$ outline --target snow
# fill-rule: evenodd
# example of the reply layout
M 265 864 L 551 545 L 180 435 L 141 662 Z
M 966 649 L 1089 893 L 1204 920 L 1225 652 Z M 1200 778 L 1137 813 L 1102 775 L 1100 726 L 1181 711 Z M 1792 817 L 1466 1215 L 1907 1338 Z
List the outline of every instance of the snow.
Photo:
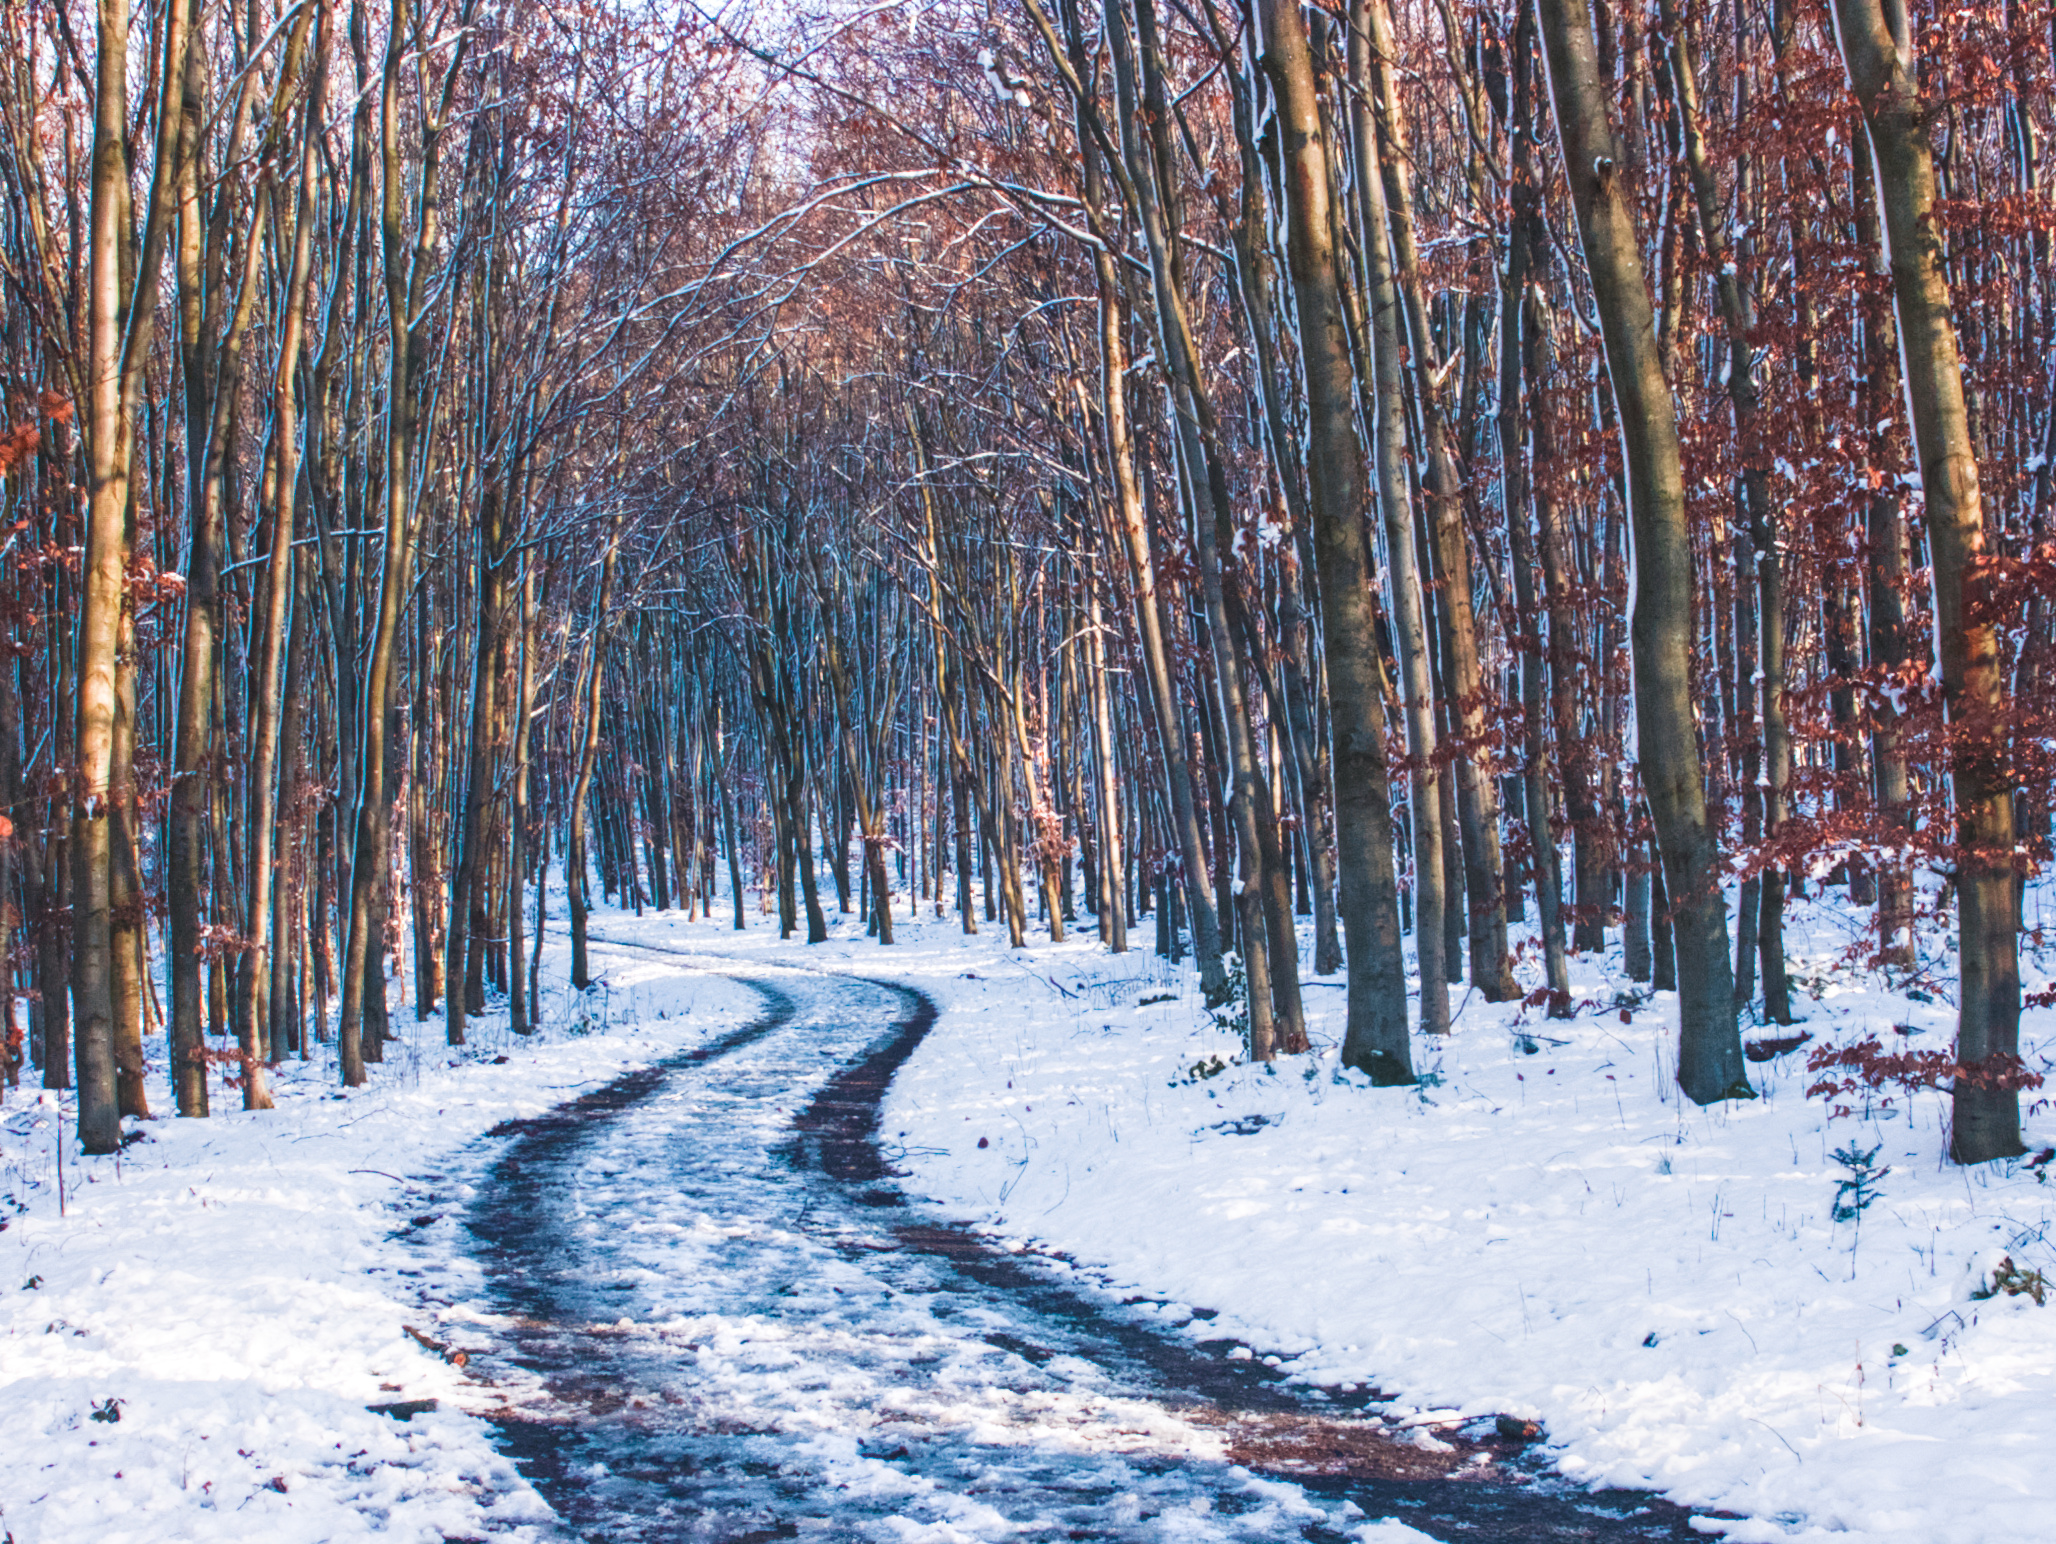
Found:
M 1573 957 L 1574 1020 L 1557 1023 L 1456 990 L 1455 1032 L 1439 1045 L 1416 1039 L 1419 1089 L 1373 1089 L 1336 1065 L 1342 978 L 1307 979 L 1315 1055 L 1254 1069 L 1202 1006 L 1192 974 L 1145 952 L 1109 958 L 1090 934 L 1010 952 L 997 925 L 965 939 L 953 919 L 899 916 L 897 946 L 880 950 L 843 918 L 828 946 L 779 943 L 767 917 L 740 936 L 714 921 L 601 916 L 598 930 L 740 959 L 906 981 L 933 995 L 942 1018 L 893 1085 L 881 1130 L 906 1188 L 1016 1250 L 1063 1257 L 1112 1293 L 1150 1300 L 1162 1322 L 1325 1387 L 1378 1389 L 1373 1411 L 1423 1446 L 1501 1412 L 1540 1422 L 1561 1471 L 1580 1484 L 1642 1486 L 1744 1519 L 1697 1525 L 1741 1543 L 1826 1539 L 1974 1544 L 2037 1537 L 2056 1495 L 2056 1306 L 1990 1289 L 2001 1261 L 2056 1274 L 2049 1164 L 1948 1165 L 1942 1095 L 1893 1095 L 1839 1118 L 1805 1093 L 1804 1050 L 1750 1066 L 1762 1098 L 1699 1111 L 1671 1083 L 1676 1001 L 1621 979 L 1618 955 Z M 82 1160 L 55 1097 L 17 1090 L 0 1107 L 0 1528 L 21 1544 L 93 1540 L 557 1539 L 562 1530 L 478 1417 L 499 1396 L 407 1335 L 477 1349 L 496 1332 L 457 1219 L 496 1126 L 739 1025 L 759 1011 L 756 996 L 712 967 L 606 957 L 608 987 L 579 1008 L 558 992 L 532 1041 L 487 1017 L 461 1052 L 396 1004 L 397 1043 L 367 1088 L 343 1096 L 326 1061 L 280 1068 L 277 1111 L 247 1116 L 219 1089 L 211 1121 L 153 1120 L 120 1158 Z M 882 1539 L 997 1538 L 1000 1523 L 961 1502 L 895 1500 L 894 1480 L 854 1444 L 871 1376 L 820 1390 L 793 1374 L 816 1342 L 883 1358 L 856 1329 L 736 1316 L 673 1282 L 630 1322 L 660 1343 L 695 1342 L 709 1393 L 813 1430 L 810 1462 L 881 1490 Z M 1797 902 L 1786 922 L 1800 1027 L 1821 1043 L 1878 1034 L 1890 1047 L 1946 1048 L 1953 1028 L 1951 942 L 1923 928 L 1920 992 L 1895 992 L 1852 959 L 1861 920 L 1834 900 Z M 1082 1427 L 1142 1417 L 1060 1366 L 1046 1394 L 984 1393 L 988 1427 L 965 1426 L 980 1374 L 953 1325 L 903 1303 L 898 1331 L 931 1340 L 957 1391 L 908 1385 L 900 1417 L 1020 1447 L 1071 1431 L 1082 1463 L 1115 1461 Z M 619 1250 L 635 1281 L 694 1280 L 734 1233 L 666 1200 Z M 1875 1151 L 1880 1197 L 1852 1222 L 1833 1217 L 1846 1154 Z M 2051 1070 L 2056 1009 L 2024 1016 L 2028 1065 Z M 1427 1537 L 1397 1521 L 1355 1517 L 1351 1536 L 1383 1544 Z M 820 1078 L 863 1040 L 851 1030 L 811 1051 Z M 2029 1094 L 2030 1154 L 2056 1141 L 2056 1120 Z M 402 1423 L 366 1407 L 421 1398 L 440 1407 Z M 2046 984 L 2035 931 L 2023 958 L 2028 991 Z M 857 1285 L 838 1258 L 816 1284 Z M 1281 1520 L 1306 1506 L 1279 1487 Z M 64 1144 L 64 1216 L 53 1171 Z
M 1668 994 L 1616 1007 L 1618 957 L 1574 961 L 1573 992 L 1587 1007 L 1567 1025 L 1466 998 L 1446 1045 L 1415 1044 L 1426 1077 L 1418 1090 L 1375 1090 L 1320 1055 L 1204 1075 L 1240 1049 L 1199 1007 L 1192 983 L 1145 954 L 1109 960 L 1093 942 L 1034 946 L 1012 961 L 942 934 L 942 924 L 914 933 L 892 963 L 951 1010 L 894 1086 L 887 1126 L 907 1131 L 909 1187 L 1023 1247 L 1060 1252 L 1099 1271 L 1109 1287 L 1219 1308 L 1205 1331 L 1281 1357 L 1295 1378 L 1378 1387 L 1399 1416 L 1446 1406 L 1450 1422 L 1501 1412 L 1542 1421 L 1564 1473 L 1595 1485 L 1648 1485 L 1683 1503 L 1745 1513 L 1732 1539 L 1999 1541 L 2037 1535 L 2056 1493 L 2046 1448 L 2056 1427 L 2056 1315 L 2024 1295 L 1975 1298 L 2002 1259 L 2056 1274 L 2047 1168 L 2017 1162 L 1964 1171 L 1943 1161 L 1945 1098 L 1928 1092 L 1835 1120 L 1806 1090 L 1803 1051 L 1752 1067 L 1762 1099 L 1703 1111 L 1679 1100 L 1671 1081 L 1676 1001 Z M 1945 1048 L 1954 1009 L 1893 994 L 1838 960 L 1854 918 L 1801 902 L 1787 926 L 1804 1028 L 1818 1039 L 1883 1038 Z M 1843 1152 L 1877 1149 L 1883 1196 L 1851 1226 L 1831 1217 Z M 1330 1048 L 1342 1030 L 1339 980 L 1307 987 L 1316 1044 Z M 2050 1067 L 2052 1014 L 2026 1016 L 2029 1065 Z M 2028 1121 L 2031 1151 L 2056 1134 L 2039 1104 Z
M 557 1493 L 567 1522 L 588 1538 L 669 1540 L 680 1536 L 681 1498 L 695 1538 L 753 1538 L 796 1526 L 809 1538 L 959 1542 L 1086 1537 L 1154 1544 L 1299 1539 L 1310 1522 L 1345 1528 L 1344 1508 L 1236 1465 L 1222 1428 L 1128 1386 L 1089 1327 L 898 1240 L 907 1214 L 826 1179 L 792 1143 L 791 1116 L 906 1010 L 894 993 L 832 972 L 866 968 L 876 954 L 846 922 L 828 945 L 802 953 L 757 940 L 748 974 L 775 994 L 778 1022 L 712 1061 L 676 1069 L 657 1092 L 583 1132 L 576 1145 L 510 1151 L 539 1250 L 517 1243 L 496 1265 L 519 1339 L 512 1360 L 541 1379 L 520 1407 L 577 1432 L 556 1462 L 579 1479 Z M 607 948 L 709 949 L 669 963 L 684 978 L 736 944 L 648 916 L 606 919 Z M 484 1357 L 489 1376 L 510 1359 Z
M 402 1326 L 440 1343 L 464 1342 L 463 1312 L 446 1301 L 465 1285 L 453 1208 L 463 1197 L 421 1178 L 502 1119 L 536 1114 L 611 1076 L 733 1024 L 756 1008 L 752 994 L 716 977 L 641 992 L 632 978 L 583 1015 L 560 1005 L 546 1034 L 518 1041 L 501 1016 L 475 1023 L 468 1048 L 446 1050 L 440 1020 L 417 1026 L 395 996 L 394 1027 L 403 1034 L 363 1089 L 341 1095 L 330 1059 L 279 1067 L 274 1112 L 243 1114 L 236 1093 L 215 1086 L 212 1119 L 141 1122 L 141 1138 L 117 1158 L 79 1156 L 70 1099 L 23 1089 L 0 1101 L 0 1511 L 0 1533 L 20 1544 L 261 1539 L 279 1544 L 377 1537 L 434 1544 L 450 1538 L 557 1538 L 549 1509 L 492 1444 L 485 1424 L 459 1409 L 479 1393 L 463 1371 L 423 1348 Z M 427 1398 L 440 1408 L 401 1422 L 366 1407 Z M 154 1110 L 170 1108 L 159 1041 L 149 1091 Z M 59 1216 L 54 1166 L 63 1133 L 65 1213 Z M 424 1284 L 445 1275 L 444 1304 L 424 1301 Z

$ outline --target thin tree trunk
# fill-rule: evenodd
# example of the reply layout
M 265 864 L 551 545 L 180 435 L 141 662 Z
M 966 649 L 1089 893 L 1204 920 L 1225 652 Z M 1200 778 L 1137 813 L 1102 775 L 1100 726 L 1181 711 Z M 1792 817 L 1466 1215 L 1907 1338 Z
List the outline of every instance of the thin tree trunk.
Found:
M 531 1034 L 536 1027 L 530 1010 L 529 994 L 522 981 L 524 946 L 523 898 L 529 866 L 527 844 L 530 815 L 531 750 L 538 618 L 535 593 L 536 583 L 534 565 L 524 554 L 519 588 L 520 604 L 518 626 L 519 663 L 515 691 L 509 825 L 509 854 L 505 880 L 510 972 L 509 991 L 512 1032 L 521 1035 Z
M 79 1139 L 89 1155 L 115 1152 L 121 1137 L 115 1066 L 111 898 L 113 772 L 118 694 L 117 665 L 125 592 L 132 433 L 124 385 L 123 337 L 129 317 L 121 283 L 128 184 L 127 137 L 128 0 L 99 0 L 94 142 L 92 153 L 88 298 L 89 394 L 87 413 L 88 505 L 80 584 L 71 834 L 74 997 Z
M 1210 880 L 1205 839 L 1192 794 L 1192 780 L 1182 730 L 1183 719 L 1163 631 L 1151 540 L 1137 476 L 1126 392 L 1127 328 L 1124 295 L 1107 255 L 1095 253 L 1100 266 L 1101 330 L 1101 397 L 1119 528 L 1124 541 L 1145 674 L 1148 680 L 1165 783 L 1186 880 L 1193 939 L 1203 993 L 1209 1004 L 1222 1001 L 1227 988 L 1215 899 Z
M 466 1014 L 484 1009 L 478 942 L 490 933 L 485 861 L 494 778 L 494 751 L 498 721 L 500 642 L 505 610 L 507 551 L 504 493 L 498 477 L 488 479 L 478 514 L 477 610 L 459 858 L 452 875 L 446 941 L 446 1042 L 452 1046 L 465 1044 Z
M 722 710 L 717 701 L 715 708 L 715 752 L 713 772 L 718 788 L 723 841 L 730 881 L 733 910 L 733 931 L 746 931 L 746 911 L 737 824 L 721 718 Z
M 1411 785 L 1409 818 L 1414 858 L 1415 936 L 1421 995 L 1420 1028 L 1429 1035 L 1449 1032 L 1449 1010 L 1444 950 L 1445 870 L 1432 684 L 1409 479 L 1400 300 L 1392 271 L 1382 158 L 1368 104 L 1371 41 L 1367 8 L 1359 0 L 1350 21 L 1349 60 L 1362 248 L 1371 345 L 1374 463 L 1385 532 L 1394 635 L 1406 722 Z
M 1567 1018 L 1571 1011 L 1559 851 L 1552 819 L 1554 804 L 1545 712 L 1545 660 L 1538 633 L 1543 614 L 1536 590 L 1536 553 L 1530 510 L 1531 481 L 1526 456 L 1528 415 L 1522 386 L 1539 369 L 1540 337 L 1528 324 L 1530 283 L 1541 248 L 1540 192 L 1533 163 L 1533 62 L 1535 22 L 1533 0 L 1521 0 L 1512 55 L 1511 209 L 1505 282 L 1501 297 L 1501 345 L 1497 428 L 1501 455 L 1502 499 L 1520 636 L 1519 686 L 1522 705 L 1524 818 L 1527 825 L 1550 1018 Z
M 1860 398 L 1871 465 L 1879 469 L 1866 511 L 1866 535 L 1870 662 L 1887 680 L 1900 681 L 1909 653 L 1904 591 L 1908 580 L 1907 532 L 1895 478 L 1881 472 L 1891 462 L 1891 409 L 1899 367 L 1892 310 L 1876 297 L 1868 297 L 1863 312 L 1864 389 Z M 1879 865 L 1876 918 L 1882 964 L 1910 969 L 1916 963 L 1912 885 L 1908 868 L 1913 834 L 1909 772 L 1892 693 L 1873 693 L 1872 754 L 1874 787 L 1880 843 L 1894 848 Z M 1876 272 L 1888 272 L 1866 125 L 1859 114 L 1855 122 L 1854 189 L 1858 239 Z
M 384 544 L 375 622 L 362 689 L 359 777 L 352 846 L 339 1030 L 339 1068 L 346 1087 L 364 1083 L 366 1059 L 381 1059 L 386 1016 L 379 955 L 385 910 L 381 892 L 391 870 L 388 772 L 389 722 L 399 627 L 412 584 L 413 525 L 411 501 L 417 386 L 424 351 L 419 334 L 425 294 L 439 247 L 439 140 L 448 112 L 447 91 L 437 112 L 422 114 L 415 236 L 409 253 L 401 213 L 408 183 L 400 146 L 401 95 L 408 89 L 402 78 L 412 35 L 409 0 L 394 0 L 381 94 L 383 175 L 382 256 L 390 357 L 387 385 Z M 454 81 L 468 47 L 470 28 L 460 27 L 444 81 Z
M 1394 278 L 1403 299 L 1407 349 L 1425 441 L 1426 465 L 1423 480 L 1430 545 L 1440 581 L 1437 615 L 1444 641 L 1442 684 L 1456 743 L 1449 770 L 1454 776 L 1472 984 L 1489 1003 L 1517 997 L 1508 946 L 1497 788 L 1482 759 L 1487 753 L 1484 686 L 1471 593 L 1471 573 L 1456 466 L 1449 448 L 1416 235 L 1410 149 L 1396 81 L 1399 58 L 1387 0 L 1365 0 L 1362 10 L 1367 45 L 1362 73 L 1353 76 L 1359 105 L 1374 106 Z M 1445 960 L 1445 974 L 1455 981 L 1455 953 Z M 1456 891 L 1445 884 L 1444 905 L 1452 907 Z
M 1114 736 L 1109 701 L 1100 599 L 1091 575 L 1084 578 L 1087 595 L 1087 686 L 1092 714 L 1099 819 L 1101 827 L 1097 869 L 1096 907 L 1101 934 L 1111 954 L 1127 953 L 1127 926 L 1121 891 L 1122 853 L 1119 792 L 1114 763 Z
M 1674 0 L 1664 0 L 1660 18 L 1668 40 L 1686 163 L 1727 336 L 1728 358 L 1724 374 L 1733 417 L 1743 506 L 1753 550 L 1747 572 L 1737 577 L 1739 583 L 1753 582 L 1758 594 L 1759 659 L 1755 682 L 1763 725 L 1762 837 L 1773 841 L 1784 818 L 1792 750 L 1785 712 L 1783 579 L 1777 536 L 1778 518 L 1771 501 L 1767 447 L 1762 442 L 1751 333 L 1754 318 L 1728 239 L 1730 225 L 1701 134 L 1696 62 L 1689 31 L 1682 25 Z M 1782 939 L 1784 874 L 1775 864 L 1764 867 L 1758 880 L 1756 926 L 1745 916 L 1739 930 L 1741 947 L 1758 950 L 1762 962 L 1766 1018 L 1782 1025 L 1791 1021 Z
M 598 755 L 610 609 L 619 556 L 620 534 L 618 527 L 609 539 L 594 618 L 581 745 L 577 771 L 570 799 L 566 848 L 566 865 L 572 949 L 571 984 L 582 993 L 591 986 L 587 934 L 590 904 L 587 856 L 585 850 L 588 796 Z M 737 929 L 742 927 L 740 894 L 738 889 Z
M 1258 764 L 1223 566 L 1222 548 L 1233 540 L 1233 507 L 1218 449 L 1218 428 L 1189 322 L 1178 272 L 1176 213 L 1166 206 L 1157 168 L 1166 163 L 1170 125 L 1156 62 L 1153 11 L 1147 0 L 1138 6 L 1139 38 L 1131 37 L 1121 13 L 1108 13 L 1126 190 L 1133 195 L 1148 247 L 1158 335 L 1165 363 L 1184 504 L 1190 514 L 1228 763 L 1236 787 L 1230 810 L 1246 869 L 1244 879 L 1262 899 L 1261 926 L 1239 940 L 1249 981 L 1266 977 L 1273 995 L 1268 1001 L 1251 992 L 1250 1029 L 1253 1054 L 1268 1060 L 1274 1047 L 1292 1054 L 1306 1045 L 1297 969 L 1297 945 L 1271 790 Z M 1264 966 L 1249 964 L 1259 950 L 1278 955 Z M 1136 68 L 1138 51 L 1143 65 L 1140 86 Z
M 285 928 L 273 928 L 275 877 L 285 854 L 275 839 L 279 801 L 274 789 L 280 738 L 280 687 L 284 671 L 288 604 L 292 583 L 299 438 L 296 395 L 299 362 L 305 331 L 305 293 L 312 265 L 313 196 L 311 155 L 315 130 L 310 127 L 304 151 L 309 153 L 297 182 L 292 254 L 286 288 L 277 367 L 272 381 L 275 418 L 270 486 L 271 544 L 264 588 L 265 604 L 254 683 L 249 786 L 248 912 L 249 946 L 243 961 L 248 985 L 239 1004 L 238 1038 L 242 1062 L 245 1110 L 272 1108 L 259 1044 L 268 1037 L 272 953 L 283 948 Z M 283 71 L 284 81 L 298 76 L 305 25 L 296 28 Z M 251 230 L 252 264 L 263 224 L 260 217 Z M 260 185 L 259 208 L 267 201 Z M 254 273 L 244 282 L 254 290 Z
M 1303 22 L 1289 0 L 1266 0 L 1260 12 L 1266 67 L 1286 133 L 1287 252 L 1297 306 L 1308 399 L 1306 458 L 1329 689 L 1341 917 L 1346 947 L 1348 1007 L 1342 1058 L 1383 1086 L 1412 1083 L 1413 1077 L 1406 1010 L 1406 976 L 1400 940 L 1385 713 L 1386 682 L 1372 602 L 1373 568 L 1360 512 L 1365 494 L 1353 406 L 1353 380 L 1331 212 L 1332 173 Z

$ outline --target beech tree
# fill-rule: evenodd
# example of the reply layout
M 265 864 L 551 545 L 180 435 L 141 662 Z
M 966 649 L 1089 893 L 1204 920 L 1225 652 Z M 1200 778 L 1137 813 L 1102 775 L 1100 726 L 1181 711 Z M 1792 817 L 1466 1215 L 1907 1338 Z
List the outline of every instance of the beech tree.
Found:
M 2020 1154 L 2017 1068 L 2020 995 L 2018 964 L 2019 901 L 2013 792 L 2004 742 L 2007 696 L 1996 612 L 1987 597 L 1992 583 L 1980 482 L 1939 230 L 1931 114 L 1921 99 L 1910 19 L 1902 9 L 1872 0 L 1837 0 L 1835 22 L 1851 85 L 1862 108 L 1892 284 L 1905 392 L 1933 556 L 1935 644 L 1953 737 L 1948 766 L 1956 800 L 1955 882 L 1958 896 L 1961 988 L 1951 1154 L 1968 1163 Z

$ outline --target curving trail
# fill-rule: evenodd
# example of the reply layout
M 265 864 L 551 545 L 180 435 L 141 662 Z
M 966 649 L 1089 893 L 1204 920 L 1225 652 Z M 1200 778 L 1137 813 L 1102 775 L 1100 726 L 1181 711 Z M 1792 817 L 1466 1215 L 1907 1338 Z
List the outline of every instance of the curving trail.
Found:
M 1572 1491 L 1522 1468 L 1517 1444 L 1466 1441 L 1438 1454 L 1396 1441 L 1341 1400 L 1277 1380 L 1261 1363 L 1225 1359 L 1226 1345 L 1174 1335 L 1046 1263 L 1008 1254 L 906 1207 L 876 1141 L 879 1100 L 934 1018 L 933 1004 L 907 987 L 596 938 L 596 947 L 726 973 L 761 995 L 765 1012 L 744 1027 L 493 1135 L 511 1139 L 486 1168 L 468 1221 L 505 1331 L 481 1366 L 509 1400 L 494 1416 L 502 1444 L 579 1536 L 596 1541 L 820 1539 L 942 1544 L 976 1540 L 1339 1540 L 1390 1516 L 1435 1539 L 1505 1542 L 1699 1540 L 1684 1511 L 1636 1493 Z

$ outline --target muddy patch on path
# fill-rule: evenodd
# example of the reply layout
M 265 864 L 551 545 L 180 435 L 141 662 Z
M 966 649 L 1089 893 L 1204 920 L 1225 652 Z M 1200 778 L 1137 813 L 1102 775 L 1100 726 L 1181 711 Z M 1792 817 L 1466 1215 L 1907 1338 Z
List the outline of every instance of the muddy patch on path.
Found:
M 878 1142 L 881 1103 L 896 1073 L 936 1022 L 933 1002 L 907 987 L 789 968 L 725 966 L 764 997 L 766 1012 L 742 1028 L 495 1134 L 508 1144 L 487 1162 L 470 1220 L 503 1330 L 482 1368 L 508 1398 L 494 1417 L 502 1445 L 578 1534 L 594 1540 L 894 1539 L 1346 1539 L 1364 1519 L 1393 1517 L 1435 1539 L 1494 1543 L 1700 1539 L 1686 1511 L 1637 1492 L 1581 1492 L 1546 1471 L 1518 1424 L 1400 1431 L 1370 1408 L 1378 1399 L 1297 1385 L 1229 1342 L 1174 1331 L 1053 1262 L 1013 1252 L 907 1204 Z M 708 965 L 706 954 L 598 939 L 597 947 Z

